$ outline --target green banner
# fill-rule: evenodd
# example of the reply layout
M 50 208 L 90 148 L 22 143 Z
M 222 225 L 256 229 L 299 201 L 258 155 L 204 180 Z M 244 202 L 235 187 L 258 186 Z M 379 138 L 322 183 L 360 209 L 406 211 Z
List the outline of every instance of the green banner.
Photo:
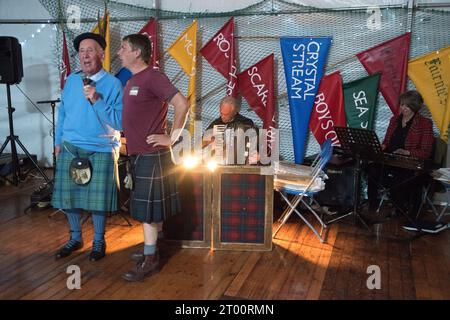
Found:
M 380 73 L 344 84 L 343 87 L 345 107 L 345 111 L 347 122 L 347 126 L 352 128 L 373 129 L 375 110 L 377 102 L 379 81 L 380 79 Z

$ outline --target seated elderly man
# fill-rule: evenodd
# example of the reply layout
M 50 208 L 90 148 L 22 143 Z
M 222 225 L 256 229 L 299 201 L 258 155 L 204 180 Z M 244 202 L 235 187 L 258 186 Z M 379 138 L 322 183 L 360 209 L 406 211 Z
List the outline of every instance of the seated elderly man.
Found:
M 203 139 L 204 142 L 203 147 L 214 142 L 215 151 L 224 150 L 225 164 L 244 164 L 239 162 L 239 158 L 245 158 L 245 163 L 257 163 L 257 146 L 258 128 L 251 119 L 243 116 L 239 113 L 240 107 L 236 99 L 230 96 L 225 96 L 220 102 L 220 116 L 209 125 Z M 227 157 L 230 153 L 232 150 L 234 157 Z M 223 148 L 217 145 L 223 143 Z M 242 131 L 237 130 L 242 128 Z M 243 148 L 240 148 L 241 144 Z M 245 154 L 239 154 L 240 152 Z

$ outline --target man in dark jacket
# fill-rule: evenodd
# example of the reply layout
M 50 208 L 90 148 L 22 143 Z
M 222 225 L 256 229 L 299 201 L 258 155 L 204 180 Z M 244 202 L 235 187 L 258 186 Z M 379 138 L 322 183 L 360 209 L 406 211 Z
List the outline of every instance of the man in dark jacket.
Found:
M 216 140 L 218 134 L 225 134 L 224 149 L 229 148 L 230 139 L 227 139 L 228 135 L 224 131 L 231 128 L 231 132 L 236 139 L 233 139 L 234 149 L 234 160 L 230 159 L 225 160 L 227 164 L 241 164 L 237 162 L 239 158 L 238 152 L 242 152 L 242 149 L 239 148 L 239 141 L 241 141 L 245 144 L 243 152 L 245 152 L 246 162 L 255 163 L 257 162 L 257 145 L 258 129 L 252 120 L 239 114 L 240 107 L 236 99 L 230 96 L 225 96 L 220 102 L 220 116 L 211 123 L 207 128 L 207 132 L 203 139 L 206 145 Z M 239 136 L 238 129 L 242 129 L 244 136 Z M 252 149 L 251 143 L 256 143 Z

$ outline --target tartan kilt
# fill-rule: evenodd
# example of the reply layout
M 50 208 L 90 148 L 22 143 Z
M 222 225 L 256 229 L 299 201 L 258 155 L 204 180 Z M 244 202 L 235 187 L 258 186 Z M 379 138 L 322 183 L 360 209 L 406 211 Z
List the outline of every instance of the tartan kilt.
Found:
M 114 152 L 94 152 L 85 150 L 68 143 L 64 142 L 61 147 L 61 151 L 57 158 L 56 170 L 52 200 L 52 206 L 56 208 L 65 209 L 70 209 L 79 208 L 84 210 L 106 212 L 117 211 L 118 203 L 118 180 L 117 159 L 118 155 Z M 87 185 L 78 185 L 73 182 L 69 174 L 69 169 L 71 162 L 74 156 L 85 157 L 89 158 L 92 166 L 92 177 L 90 181 Z
M 130 211 L 131 215 L 135 220 L 146 223 L 161 222 L 178 213 L 180 209 L 176 178 L 174 174 L 175 167 L 172 161 L 170 151 L 163 150 L 152 153 L 131 156 L 130 161 L 133 178 L 133 187 L 130 198 Z

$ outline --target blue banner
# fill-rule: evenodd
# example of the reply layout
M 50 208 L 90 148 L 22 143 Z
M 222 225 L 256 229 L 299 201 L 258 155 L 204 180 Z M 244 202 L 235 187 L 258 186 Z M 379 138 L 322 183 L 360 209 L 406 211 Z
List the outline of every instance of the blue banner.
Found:
M 128 80 L 132 75 L 131 71 L 124 67 L 122 67 L 115 76 L 116 77 L 121 81 L 123 87 L 125 87 L 126 83 Z
M 328 51 L 331 44 L 332 38 L 328 37 L 313 38 L 309 37 L 298 37 L 294 38 L 280 38 L 280 43 L 283 59 L 290 110 L 294 149 L 295 163 L 302 164 L 305 151 L 305 143 L 309 125 L 309 121 L 315 99 L 323 73 Z

